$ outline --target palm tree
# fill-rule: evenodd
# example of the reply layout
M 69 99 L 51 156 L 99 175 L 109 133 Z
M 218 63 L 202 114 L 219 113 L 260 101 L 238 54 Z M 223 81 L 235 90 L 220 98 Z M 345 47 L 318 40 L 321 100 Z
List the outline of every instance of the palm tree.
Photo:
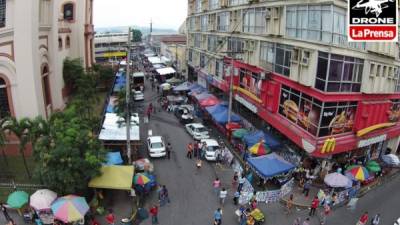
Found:
M 31 175 L 28 167 L 25 154 L 26 146 L 30 141 L 30 137 L 29 132 L 31 126 L 31 122 L 29 118 L 24 118 L 18 121 L 16 118 L 12 117 L 8 121 L 4 128 L 14 134 L 19 140 L 19 151 L 23 159 L 24 166 L 29 179 L 31 179 Z

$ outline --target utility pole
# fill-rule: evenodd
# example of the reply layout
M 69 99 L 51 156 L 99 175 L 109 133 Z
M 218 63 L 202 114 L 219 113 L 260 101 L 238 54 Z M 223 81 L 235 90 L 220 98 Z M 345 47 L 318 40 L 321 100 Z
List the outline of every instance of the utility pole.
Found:
M 130 91 L 131 93 L 130 86 L 130 54 L 131 56 L 130 50 L 131 42 L 130 44 L 131 36 L 131 28 L 129 27 L 128 33 L 127 50 L 127 54 L 126 81 L 126 142 L 127 147 L 128 163 L 131 164 L 132 162 L 131 153 L 130 134 L 130 128 L 131 126 L 130 121 L 131 117 L 130 108 Z

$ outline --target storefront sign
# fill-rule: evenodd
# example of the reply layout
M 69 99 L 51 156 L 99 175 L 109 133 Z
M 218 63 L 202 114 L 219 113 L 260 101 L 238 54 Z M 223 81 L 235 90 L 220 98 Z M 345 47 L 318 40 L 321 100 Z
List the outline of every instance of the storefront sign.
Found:
M 388 135 L 384 134 L 379 136 L 378 136 L 363 140 L 360 140 L 358 143 L 358 148 L 360 148 L 371 145 L 377 143 L 381 142 L 386 140 L 387 136 Z
M 251 111 L 256 114 L 258 113 L 258 107 L 253 104 L 249 102 L 245 99 L 238 95 L 235 95 L 235 100 L 236 100 L 247 108 Z

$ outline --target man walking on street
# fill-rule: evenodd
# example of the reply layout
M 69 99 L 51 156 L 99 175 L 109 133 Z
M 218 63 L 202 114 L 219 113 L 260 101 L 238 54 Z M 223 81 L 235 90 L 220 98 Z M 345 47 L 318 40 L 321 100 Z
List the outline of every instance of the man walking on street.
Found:
M 192 159 L 193 145 L 194 144 L 190 143 L 187 145 L 187 158 Z
M 109 211 L 109 213 L 105 218 L 108 225 L 114 225 L 115 223 L 115 217 L 113 213 L 113 210 L 111 209 L 107 210 Z
M 317 208 L 318 208 L 319 204 L 319 200 L 317 196 L 315 196 L 311 204 L 311 210 L 310 208 L 309 216 L 314 216 Z
M 375 215 L 371 221 L 371 225 L 378 225 L 380 222 L 380 214 L 379 213 Z
M 149 211 L 152 219 L 152 225 L 158 224 L 158 209 L 157 205 L 153 205 L 153 207 L 151 207 Z
M 365 212 L 360 218 L 358 222 L 357 221 L 357 225 L 365 225 L 368 221 L 368 212 Z
M 221 188 L 223 189 L 220 191 L 219 196 L 221 206 L 224 206 L 225 199 L 227 196 L 227 192 L 225 188 Z
M 164 206 L 165 204 L 166 203 L 170 203 L 169 195 L 168 190 L 166 187 L 166 185 L 163 185 L 161 190 L 161 194 L 163 197 L 162 196 L 163 204 Z
M 214 225 L 221 225 L 222 223 L 222 212 L 221 208 L 218 208 L 214 213 Z
M 0 202 L 0 208 L 6 220 L 6 221 L 10 221 L 12 220 L 7 211 L 7 209 L 2 202 L 1 204 Z
M 238 182 L 239 180 L 239 182 L 237 190 L 238 192 L 242 192 L 241 191 L 245 182 L 245 178 L 246 179 L 244 174 L 242 174 L 239 178 Z
M 167 158 L 170 159 L 171 152 L 172 148 L 171 143 L 168 142 L 166 152 L 167 150 Z
M 306 198 L 308 197 L 311 186 L 311 180 L 307 180 L 304 185 L 303 189 L 303 193 L 304 193 Z
M 195 159 L 196 157 L 200 157 L 199 150 L 199 145 L 198 141 L 195 141 L 194 146 L 194 155 Z

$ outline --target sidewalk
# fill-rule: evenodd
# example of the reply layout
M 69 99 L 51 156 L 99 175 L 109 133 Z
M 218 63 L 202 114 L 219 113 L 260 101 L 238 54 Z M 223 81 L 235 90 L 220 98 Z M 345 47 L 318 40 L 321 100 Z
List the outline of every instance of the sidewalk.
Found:
M 292 192 L 285 196 L 281 198 L 281 202 L 285 204 L 286 206 L 286 203 L 290 197 L 291 194 L 293 194 L 293 205 L 294 207 L 303 208 L 309 208 L 314 197 L 315 196 L 316 196 L 319 190 L 319 188 L 314 186 L 311 186 L 309 194 L 309 196 L 307 197 L 302 193 L 303 189 L 299 187 L 298 186 L 296 182 L 295 181 L 295 185 L 293 188 Z

